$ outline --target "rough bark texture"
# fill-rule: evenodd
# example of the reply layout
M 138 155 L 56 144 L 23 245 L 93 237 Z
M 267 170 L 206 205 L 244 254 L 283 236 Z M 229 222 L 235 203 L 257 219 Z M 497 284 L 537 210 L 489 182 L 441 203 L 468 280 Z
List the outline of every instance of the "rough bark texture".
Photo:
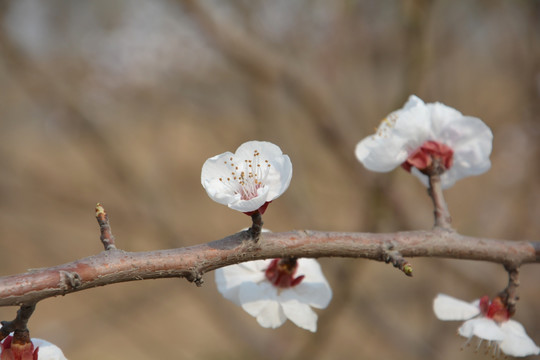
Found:
M 10 306 L 35 303 L 46 298 L 120 282 L 148 279 L 184 277 L 200 286 L 203 273 L 231 264 L 258 259 L 289 257 L 350 257 L 386 261 L 389 255 L 397 253 L 404 257 L 434 257 L 488 261 L 502 264 L 508 268 L 517 268 L 522 264 L 540 262 L 540 247 L 538 242 L 496 240 L 463 236 L 455 232 L 441 229 L 430 231 L 416 231 L 381 234 L 308 231 L 295 231 L 279 233 L 261 233 L 258 243 L 251 240 L 249 232 L 245 231 L 209 243 L 183 248 L 145 252 L 130 252 L 114 249 L 69 263 L 49 268 L 37 269 L 22 274 L 0 277 L 0 306 Z

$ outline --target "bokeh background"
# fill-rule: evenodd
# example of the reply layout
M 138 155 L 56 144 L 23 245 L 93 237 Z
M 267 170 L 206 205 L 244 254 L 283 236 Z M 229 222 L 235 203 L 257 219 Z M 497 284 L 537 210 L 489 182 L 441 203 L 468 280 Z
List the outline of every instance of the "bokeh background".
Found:
M 221 238 L 251 224 L 249 218 L 209 200 L 200 184 L 200 168 L 207 158 L 254 139 L 275 142 L 293 159 L 294 175 L 290 188 L 264 215 L 265 225 L 274 232 L 296 229 L 385 232 L 432 228 L 432 207 L 424 186 L 401 169 L 387 174 L 369 173 L 353 158 L 354 146 L 413 93 L 430 102 L 439 101 L 485 121 L 495 133 L 491 170 L 484 175 L 463 180 L 446 192 L 455 227 L 463 234 L 506 239 L 540 239 L 540 1 L 386 0 L 382 1 L 262 0 L 211 1 L 179 0 L 103 0 L 95 1 L 45 0 L 0 0 L 0 274 L 6 275 L 64 263 L 103 251 L 93 210 L 97 201 L 105 205 L 119 247 L 132 252 L 187 246 Z M 288 323 L 276 330 L 259 328 L 255 320 L 218 294 L 211 272 L 200 289 L 182 279 L 155 280 L 107 286 L 40 302 L 30 324 L 31 334 L 59 345 L 70 359 L 477 359 L 475 343 L 461 351 L 464 340 L 456 335 L 457 323 L 437 321 L 431 311 L 432 298 L 441 291 L 467 300 L 497 293 L 506 286 L 506 273 L 501 266 L 478 262 L 432 259 L 411 259 L 415 273 L 411 279 L 384 263 L 337 258 L 320 260 L 335 294 L 329 308 L 319 312 L 319 331 L 313 334 Z M 520 296 L 516 317 L 540 344 L 539 266 L 522 266 Z M 0 320 L 12 320 L 17 308 L 0 308 Z

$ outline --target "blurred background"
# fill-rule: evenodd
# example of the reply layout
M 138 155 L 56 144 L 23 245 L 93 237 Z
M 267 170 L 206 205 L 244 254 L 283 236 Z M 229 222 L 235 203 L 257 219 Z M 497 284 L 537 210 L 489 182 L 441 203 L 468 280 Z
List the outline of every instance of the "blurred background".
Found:
M 200 184 L 200 168 L 206 159 L 253 139 L 276 142 L 292 160 L 295 170 L 290 188 L 264 215 L 265 226 L 276 232 L 297 229 L 384 232 L 432 228 L 432 203 L 419 181 L 400 169 L 387 174 L 368 173 L 354 158 L 354 144 L 374 131 L 380 120 L 415 94 L 428 102 L 439 101 L 485 121 L 495 134 L 491 170 L 483 175 L 461 181 L 445 193 L 456 228 L 463 234 L 495 238 L 540 240 L 540 1 L 386 0 L 382 1 L 258 0 L 213 1 L 177 0 L 103 0 L 90 2 L 62 0 L 0 0 L 0 274 L 7 275 L 68 262 L 103 251 L 93 207 L 101 201 L 109 214 L 118 247 L 129 252 L 188 246 L 218 239 L 250 225 L 250 218 L 211 201 Z M 431 311 L 432 298 L 441 291 L 468 301 L 503 290 L 508 279 L 502 266 L 478 262 L 411 258 L 415 277 L 409 278 L 388 265 L 371 261 L 333 258 L 320 260 L 335 295 L 328 309 L 319 312 L 318 332 L 313 334 L 288 323 L 276 330 L 259 328 L 255 320 L 217 293 L 212 273 L 205 274 L 203 288 L 175 279 L 125 283 L 41 301 L 29 324 L 32 336 L 46 339 L 61 347 L 69 359 L 420 359 L 483 358 L 474 352 L 476 341 L 462 351 L 465 340 L 455 335 L 459 323 L 437 321 Z M 516 317 L 540 345 L 539 265 L 522 266 L 520 297 Z M 17 308 L 0 308 L 0 320 L 13 320 Z

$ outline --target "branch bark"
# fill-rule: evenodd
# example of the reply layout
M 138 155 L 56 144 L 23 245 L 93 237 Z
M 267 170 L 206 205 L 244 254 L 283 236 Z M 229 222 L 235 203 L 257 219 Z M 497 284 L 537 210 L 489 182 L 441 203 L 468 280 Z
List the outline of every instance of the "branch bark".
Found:
M 128 252 L 116 249 L 105 251 L 99 254 L 54 267 L 39 269 L 16 275 L 0 277 L 0 306 L 11 306 L 36 303 L 46 298 L 67 294 L 101 286 L 122 282 L 149 279 L 183 277 L 200 285 L 203 274 L 221 267 L 252 260 L 272 258 L 295 257 L 299 258 L 340 257 L 362 258 L 386 262 L 390 253 L 408 257 L 432 257 L 489 261 L 502 264 L 508 268 L 517 268 L 522 264 L 540 262 L 540 242 L 498 240 L 470 237 L 440 229 L 429 231 L 416 231 L 380 234 L 368 233 L 325 232 L 308 230 L 277 233 L 261 233 L 259 243 L 252 242 L 247 230 L 209 243 L 182 248 L 147 252 Z

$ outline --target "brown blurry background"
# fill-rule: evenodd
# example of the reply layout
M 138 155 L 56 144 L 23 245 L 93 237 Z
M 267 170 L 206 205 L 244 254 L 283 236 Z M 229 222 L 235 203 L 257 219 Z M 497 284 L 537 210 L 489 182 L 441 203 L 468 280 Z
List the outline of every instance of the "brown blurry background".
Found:
M 301 229 L 384 232 L 431 228 L 432 205 L 421 182 L 399 169 L 388 174 L 369 173 L 353 158 L 355 142 L 372 133 L 381 118 L 401 106 L 412 92 L 428 102 L 439 101 L 485 121 L 495 132 L 491 171 L 481 176 L 465 179 L 446 192 L 455 227 L 464 234 L 497 238 L 540 240 L 540 1 L 400 1 L 239 0 L 235 1 L 116 0 L 86 1 L 52 0 L 0 0 L 0 274 L 6 275 L 64 263 L 103 251 L 93 209 L 98 201 L 106 207 L 119 248 L 132 252 L 187 246 L 221 238 L 251 224 L 248 217 L 211 201 L 200 184 L 200 169 L 206 158 L 237 147 L 246 140 L 266 140 L 278 144 L 292 159 L 295 173 L 289 190 L 264 214 L 265 226 L 274 231 Z M 329 307 L 320 313 L 316 335 L 287 323 L 276 331 L 259 327 L 254 319 L 220 296 L 214 285 L 213 272 L 205 275 L 202 289 L 182 279 L 135 282 L 99 288 L 40 302 L 30 322 L 31 335 L 59 344 L 69 359 L 426 359 L 481 358 L 470 348 L 459 351 L 465 340 L 455 335 L 459 323 L 437 321 L 431 311 L 432 298 L 441 291 L 470 301 L 485 294 L 494 295 L 507 285 L 503 267 L 487 263 L 431 259 L 411 259 L 415 276 L 410 279 L 388 265 L 363 260 L 320 259 L 335 295 Z M 521 268 L 521 296 L 516 317 L 540 345 L 539 265 L 528 265 Z M 17 308 L 0 308 L 0 320 L 12 320 Z

